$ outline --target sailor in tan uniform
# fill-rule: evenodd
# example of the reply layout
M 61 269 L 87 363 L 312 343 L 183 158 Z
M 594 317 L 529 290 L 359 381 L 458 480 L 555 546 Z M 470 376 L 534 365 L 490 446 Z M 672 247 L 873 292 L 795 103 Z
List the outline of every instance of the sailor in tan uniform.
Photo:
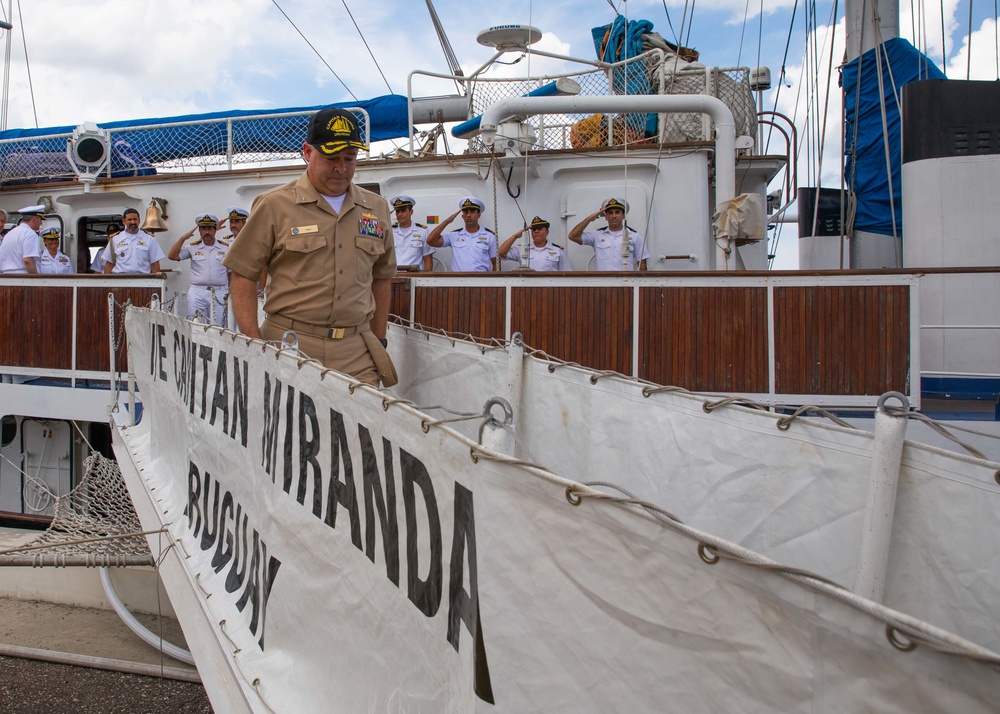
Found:
M 39 274 L 69 274 L 74 273 L 72 263 L 68 256 L 59 250 L 61 233 L 58 228 L 51 227 L 42 231 L 41 235 L 44 246 L 38 264 Z
M 249 336 L 277 342 L 288 329 L 296 332 L 300 350 L 328 366 L 369 384 L 391 386 L 396 383 L 395 371 L 384 345 L 392 279 L 397 271 L 389 205 L 382 197 L 352 184 L 359 150 L 366 149 L 356 117 L 346 110 L 330 108 L 319 111 L 311 120 L 303 150 L 307 171 L 297 180 L 262 194 L 254 203 L 248 221 L 222 263 L 232 271 L 233 304 L 240 330 Z M 265 322 L 258 328 L 256 282 L 265 266 L 269 274 Z
M 174 261 L 191 260 L 190 283 L 187 314 L 189 320 L 198 315 L 220 326 L 225 326 L 227 314 L 226 306 L 229 292 L 229 272 L 222 262 L 231 244 L 225 240 L 216 238 L 218 219 L 214 214 L 204 213 L 196 216 L 196 226 L 200 238 L 187 242 L 194 232 L 185 233 L 171 248 L 167 257 Z

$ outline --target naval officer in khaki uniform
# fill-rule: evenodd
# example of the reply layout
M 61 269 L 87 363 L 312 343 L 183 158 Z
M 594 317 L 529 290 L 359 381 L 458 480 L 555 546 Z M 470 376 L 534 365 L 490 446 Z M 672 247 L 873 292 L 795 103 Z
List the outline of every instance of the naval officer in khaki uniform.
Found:
M 306 170 L 298 180 L 264 193 L 254 202 L 249 218 L 222 263 L 231 270 L 231 295 L 239 328 L 250 337 L 278 341 L 286 330 L 295 330 L 302 352 L 367 384 L 390 386 L 396 383 L 395 371 L 384 346 L 392 280 L 397 269 L 389 206 L 383 198 L 352 183 L 358 151 L 366 149 L 356 117 L 348 111 L 331 108 L 320 111 L 312 118 L 303 148 Z M 270 279 L 265 309 L 268 317 L 258 329 L 256 281 L 266 267 Z

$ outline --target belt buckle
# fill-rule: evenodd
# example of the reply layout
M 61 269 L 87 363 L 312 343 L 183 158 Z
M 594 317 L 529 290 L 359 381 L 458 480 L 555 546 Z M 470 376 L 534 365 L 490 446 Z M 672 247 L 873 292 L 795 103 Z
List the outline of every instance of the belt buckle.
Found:
M 329 328 L 328 333 L 328 339 L 342 339 L 345 335 L 345 328 L 340 327 L 336 328 Z

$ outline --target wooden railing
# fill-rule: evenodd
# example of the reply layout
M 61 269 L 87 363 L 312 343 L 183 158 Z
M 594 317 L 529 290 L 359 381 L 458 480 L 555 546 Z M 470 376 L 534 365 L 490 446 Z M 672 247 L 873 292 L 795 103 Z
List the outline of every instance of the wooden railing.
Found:
M 0 275 L 0 324 L 4 333 L 0 343 L 0 373 L 52 378 L 81 379 L 108 379 L 111 362 L 108 294 L 114 295 L 116 335 L 116 368 L 127 370 L 127 355 L 121 335 L 122 307 L 128 300 L 135 305 L 147 305 L 154 295 L 162 297 L 164 278 L 160 276 L 118 276 L 78 275 L 58 276 Z
M 770 404 L 814 404 L 820 406 L 872 406 L 884 391 L 901 391 L 919 405 L 919 365 L 916 314 L 918 276 L 907 274 L 655 274 L 553 276 L 544 274 L 494 275 L 422 274 L 398 278 L 393 285 L 393 314 L 422 326 L 480 338 L 508 340 L 519 331 L 527 345 L 559 359 L 601 370 L 611 370 L 659 384 L 680 386 L 693 391 L 743 395 Z

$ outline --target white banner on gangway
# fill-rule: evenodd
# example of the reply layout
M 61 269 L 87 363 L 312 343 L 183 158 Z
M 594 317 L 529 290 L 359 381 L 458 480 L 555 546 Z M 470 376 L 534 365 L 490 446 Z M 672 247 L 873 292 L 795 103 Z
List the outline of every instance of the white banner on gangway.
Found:
M 154 490 L 172 534 L 190 557 L 184 561 L 214 622 L 226 621 L 220 641 L 260 699 L 254 708 L 284 712 L 440 712 L 777 711 L 840 712 L 861 701 L 875 711 L 934 710 L 986 711 L 998 678 L 985 667 L 922 649 L 905 655 L 887 645 L 881 622 L 770 573 L 729 561 L 709 566 L 698 557 L 696 542 L 633 509 L 587 499 L 576 507 L 565 498 L 566 481 L 502 461 L 473 457 L 470 441 L 443 426 L 427 426 L 428 416 L 377 392 L 262 345 L 156 311 L 130 308 L 127 319 L 131 363 L 144 402 L 141 423 L 123 432 L 126 442 L 142 448 L 144 486 Z

